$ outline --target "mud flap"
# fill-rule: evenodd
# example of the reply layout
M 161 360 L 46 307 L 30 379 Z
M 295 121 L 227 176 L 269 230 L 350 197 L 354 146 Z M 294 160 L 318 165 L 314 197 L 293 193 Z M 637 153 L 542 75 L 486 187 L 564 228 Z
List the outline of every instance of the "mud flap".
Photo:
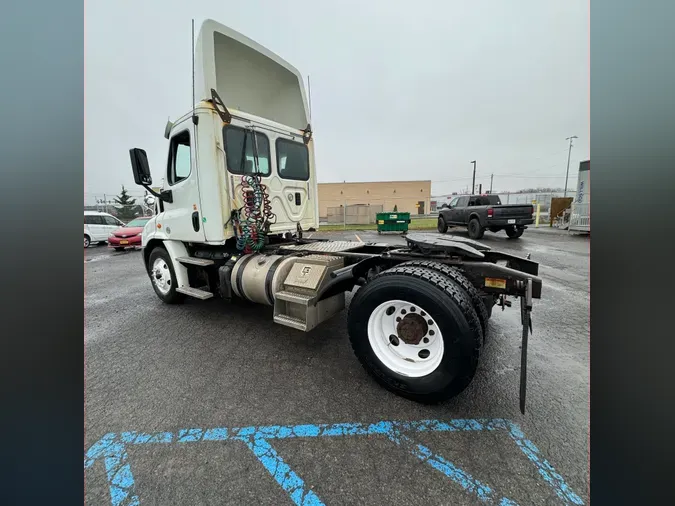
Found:
M 532 322 L 531 318 L 532 304 L 532 279 L 528 278 L 525 296 L 520 297 L 521 307 L 522 337 L 521 350 L 520 385 L 520 412 L 525 415 L 526 390 L 527 374 L 527 356 L 528 334 L 532 334 Z

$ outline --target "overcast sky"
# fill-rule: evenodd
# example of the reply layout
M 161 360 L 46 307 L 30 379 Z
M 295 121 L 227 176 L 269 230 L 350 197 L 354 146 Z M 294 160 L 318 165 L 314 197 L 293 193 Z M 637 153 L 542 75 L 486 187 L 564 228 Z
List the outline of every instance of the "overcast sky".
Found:
M 197 32 L 203 19 L 212 18 L 248 36 L 290 62 L 311 80 L 312 122 L 319 182 L 431 179 L 433 195 L 458 191 L 471 184 L 472 160 L 477 160 L 477 182 L 487 186 L 493 173 L 495 191 L 542 186 L 563 186 L 567 161 L 567 137 L 577 134 L 570 161 L 570 187 L 575 188 L 579 161 L 590 158 L 589 49 L 589 0 L 364 1 L 303 1 L 123 0 L 109 1 L 89 0 L 85 5 L 85 200 L 90 202 L 93 195 L 117 194 L 122 184 L 137 194 L 143 190 L 133 184 L 128 149 L 142 146 L 148 153 L 154 181 L 159 183 L 165 167 L 168 141 L 162 136 L 168 116 L 175 119 L 191 108 L 191 18 L 195 19 Z

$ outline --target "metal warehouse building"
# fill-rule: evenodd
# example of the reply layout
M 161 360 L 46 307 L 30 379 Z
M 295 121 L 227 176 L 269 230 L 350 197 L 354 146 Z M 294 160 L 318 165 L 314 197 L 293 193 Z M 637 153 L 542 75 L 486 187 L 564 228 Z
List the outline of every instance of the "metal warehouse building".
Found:
M 343 206 L 351 207 L 362 206 L 370 206 L 373 212 L 388 212 L 393 211 L 395 205 L 398 212 L 409 212 L 413 214 L 424 214 L 430 211 L 431 180 L 421 180 L 417 181 L 390 181 L 366 182 L 318 183 L 319 203 L 319 217 L 324 221 L 332 215 L 343 214 L 338 210 Z

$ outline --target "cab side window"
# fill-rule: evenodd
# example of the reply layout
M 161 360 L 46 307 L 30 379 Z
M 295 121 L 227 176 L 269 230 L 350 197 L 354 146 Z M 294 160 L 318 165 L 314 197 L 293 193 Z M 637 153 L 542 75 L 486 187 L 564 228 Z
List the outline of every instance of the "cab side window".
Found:
M 191 156 L 190 135 L 187 130 L 176 134 L 171 140 L 168 167 L 168 181 L 169 185 L 174 185 L 188 178 L 191 172 Z

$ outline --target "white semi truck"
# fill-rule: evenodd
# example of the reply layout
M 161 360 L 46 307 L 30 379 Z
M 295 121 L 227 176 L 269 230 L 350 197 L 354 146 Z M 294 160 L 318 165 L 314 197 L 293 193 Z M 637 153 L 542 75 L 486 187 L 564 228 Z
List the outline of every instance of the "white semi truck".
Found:
M 157 197 L 157 214 L 146 225 L 142 235 L 143 261 L 156 294 L 164 303 L 175 304 L 187 297 L 223 299 L 223 311 L 234 297 L 273 307 L 274 323 L 307 332 L 344 309 L 346 294 L 357 288 L 348 310 L 348 334 L 357 359 L 380 384 L 398 394 L 416 401 L 434 403 L 457 395 L 472 381 L 488 331 L 488 321 L 494 306 L 510 307 L 509 296 L 521 299 L 522 340 L 520 403 L 524 413 L 527 342 L 533 298 L 540 298 L 542 285 L 537 262 L 493 250 L 477 241 L 436 234 L 408 234 L 406 246 L 304 238 L 303 230 L 318 228 L 318 198 L 313 136 L 302 75 L 286 61 L 248 38 L 210 19 L 201 25 L 195 49 L 194 108 L 167 125 L 168 159 L 160 192 L 153 189 L 146 152 L 137 148 L 129 150 L 135 182 Z

